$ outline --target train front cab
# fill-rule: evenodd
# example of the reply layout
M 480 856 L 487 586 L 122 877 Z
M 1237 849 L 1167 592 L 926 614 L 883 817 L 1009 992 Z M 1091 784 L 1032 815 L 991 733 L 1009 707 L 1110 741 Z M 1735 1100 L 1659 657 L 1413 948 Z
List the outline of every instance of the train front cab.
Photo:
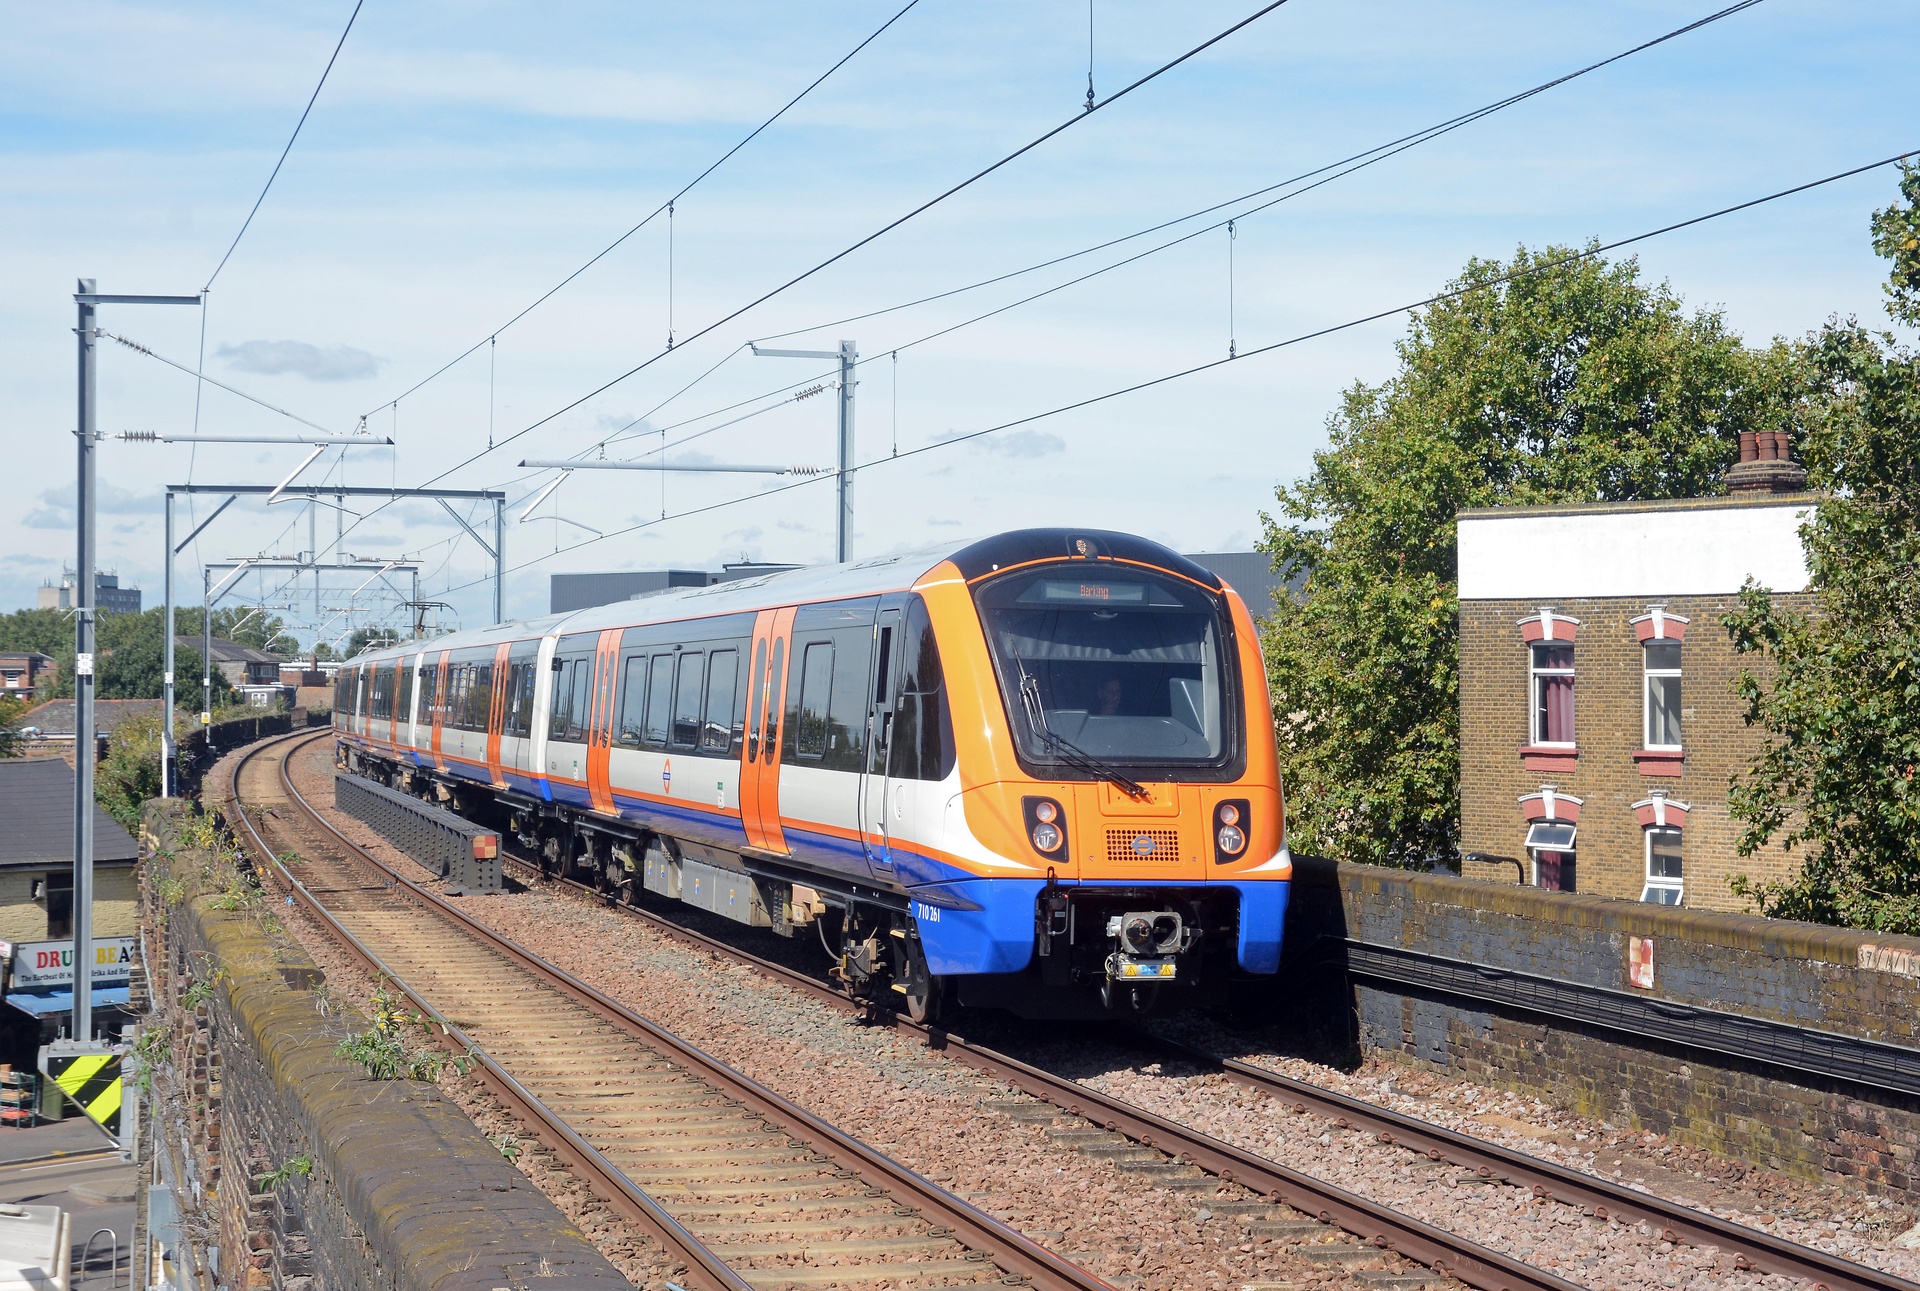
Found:
M 1206 571 L 1156 546 L 1109 533 L 1068 539 L 1064 553 L 1047 531 L 1029 532 L 1025 550 L 968 549 L 918 583 L 936 625 L 954 712 L 961 789 L 945 840 L 967 852 L 902 867 L 928 972 L 946 979 L 963 1003 L 1007 1008 L 1027 1016 L 1073 1017 L 1176 1008 L 1220 997 L 1235 979 L 1269 977 L 1277 970 L 1291 873 L 1269 703 L 1256 631 L 1244 604 Z

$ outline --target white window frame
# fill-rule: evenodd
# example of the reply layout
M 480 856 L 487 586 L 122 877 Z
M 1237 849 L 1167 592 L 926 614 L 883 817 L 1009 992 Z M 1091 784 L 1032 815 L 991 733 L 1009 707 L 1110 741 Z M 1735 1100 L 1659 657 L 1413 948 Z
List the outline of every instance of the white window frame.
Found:
M 1578 827 L 1574 822 L 1559 820 L 1537 820 L 1530 825 L 1524 846 L 1529 860 L 1529 881 L 1533 887 L 1540 887 L 1539 852 L 1549 850 L 1573 857 L 1576 868 L 1578 863 Z M 1536 841 L 1536 836 L 1541 830 L 1564 829 L 1568 831 L 1566 844 L 1562 845 L 1552 845 L 1543 841 Z
M 1683 843 L 1684 831 L 1673 825 L 1655 825 L 1646 827 L 1643 831 L 1644 870 L 1645 878 L 1641 900 L 1648 903 L 1656 900 L 1653 894 L 1657 891 L 1674 893 L 1672 902 L 1658 902 L 1678 906 L 1684 904 L 1684 850 L 1682 854 L 1682 878 L 1676 879 L 1654 875 L 1652 868 L 1652 845 L 1655 835 L 1661 833 L 1670 834 Z
M 1669 677 L 1680 680 L 1684 689 L 1684 666 L 1672 668 L 1653 668 L 1648 661 L 1651 647 L 1669 645 L 1679 647 L 1682 643 L 1671 638 L 1651 638 L 1642 643 L 1643 651 L 1643 683 L 1642 687 L 1643 711 L 1642 748 L 1647 750 L 1672 751 L 1682 751 L 1684 743 L 1660 744 L 1652 742 L 1651 717 L 1652 712 L 1651 693 L 1653 679 Z M 1681 735 L 1684 742 L 1684 727 Z
M 1564 741 L 1550 741 L 1543 738 L 1542 723 L 1542 695 L 1543 681 L 1548 678 L 1564 677 L 1577 678 L 1577 655 L 1576 666 L 1563 668 L 1556 667 L 1542 668 L 1536 663 L 1538 647 L 1563 645 L 1570 650 L 1575 648 L 1572 641 L 1541 640 L 1528 643 L 1529 689 L 1529 742 L 1533 747 L 1552 748 L 1577 748 L 1577 739 Z M 1577 701 L 1576 697 L 1576 733 L 1577 729 Z

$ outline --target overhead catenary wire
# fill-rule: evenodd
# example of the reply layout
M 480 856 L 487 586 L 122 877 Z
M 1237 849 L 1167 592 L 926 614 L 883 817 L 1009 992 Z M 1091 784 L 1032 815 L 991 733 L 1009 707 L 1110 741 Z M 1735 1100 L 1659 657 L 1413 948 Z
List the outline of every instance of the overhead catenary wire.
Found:
M 356 0 L 353 10 L 320 77 L 285 146 L 260 193 L 227 250 L 207 280 L 203 292 L 210 289 L 234 253 L 258 212 L 286 160 L 326 82 L 365 0 Z
M 475 352 L 479 347 L 513 326 L 575 280 L 673 206 L 716 170 L 803 100 L 915 7 L 920 0 L 909 1 L 852 49 L 642 219 L 526 306 L 490 332 L 489 337 L 475 343 L 399 394 L 395 399 L 404 399 L 439 377 Z
M 840 250 L 701 328 L 679 343 L 682 347 L 711 333 L 805 281 L 1001 169 L 1088 118 L 1185 63 L 1289 2 L 1285 0 L 1271 0 L 1256 11 L 1134 80 L 1087 111 L 1071 117 Z M 663 350 L 499 441 L 498 447 L 506 446 L 652 366 L 671 351 Z M 429 485 L 473 463 L 492 450 L 483 450 L 449 467 L 425 482 Z
M 1637 234 L 1603 243 L 1597 242 L 1555 258 L 1537 262 L 1464 287 L 1455 288 L 1247 350 L 1236 359 L 1218 358 L 991 426 L 849 467 L 851 474 L 930 453 L 1158 387 L 1257 356 L 1264 355 L 1501 286 L 1591 258 L 1919 157 L 1919 147 Z M 659 520 L 644 521 L 557 550 L 548 556 L 562 554 L 656 526 L 670 519 L 681 519 L 751 503 L 833 478 L 824 476 L 803 478 L 744 495 L 688 509 Z M 508 568 L 507 573 L 518 572 L 550 558 L 542 557 Z M 489 581 L 483 577 L 447 590 L 457 591 Z
M 1471 110 L 1280 181 L 1101 242 L 1013 270 L 892 305 L 791 330 L 755 337 L 758 344 L 841 327 L 943 300 L 1092 255 L 1322 176 L 1319 182 L 1235 215 L 1238 220 L 1382 161 L 1609 66 L 1757 6 L 1763 0 L 1740 0 L 1733 4 L 1615 54 Z M 1193 231 L 1189 238 L 1224 226 L 1224 220 Z M 1175 246 L 1186 237 L 1163 244 L 1155 250 Z
M 1310 180 L 1316 182 L 1280 195 L 1220 221 L 1186 233 L 1125 258 L 896 346 L 889 354 L 919 346 L 1112 271 L 1283 202 L 1630 57 L 1759 5 L 1761 0 L 1739 1 L 1609 56 L 1435 124 L 1257 190 L 1089 247 L 983 280 L 885 308 L 797 330 L 772 334 L 760 340 L 775 340 L 842 325 L 944 299 L 1076 259 Z M 741 351 L 734 349 L 655 408 L 677 400 Z M 682 443 L 723 427 L 714 427 L 674 442 Z M 616 441 L 622 432 L 601 439 L 594 448 Z M 862 365 L 878 357 L 877 353 L 859 361 Z M 629 423 L 622 431 L 642 422 L 644 417 Z M 459 465 L 479 459 L 477 454 Z M 716 415 L 740 404 L 707 415 Z
M 98 334 L 109 338 L 136 352 L 195 377 L 197 382 L 205 382 L 236 396 L 330 436 L 339 435 L 338 431 L 298 415 L 218 380 L 163 355 L 142 344 L 100 328 L 95 328 Z

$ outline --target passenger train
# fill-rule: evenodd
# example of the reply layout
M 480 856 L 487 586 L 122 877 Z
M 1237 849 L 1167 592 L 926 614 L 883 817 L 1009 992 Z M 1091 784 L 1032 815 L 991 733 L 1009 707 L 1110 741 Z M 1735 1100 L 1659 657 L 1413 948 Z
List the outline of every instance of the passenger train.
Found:
M 1254 624 L 1242 599 L 1208 570 L 1153 542 L 1116 532 L 1029 528 L 969 544 L 675 590 L 559 616 L 468 631 L 361 655 L 339 669 L 334 716 L 340 765 L 502 829 L 548 872 L 584 878 L 621 900 L 674 899 L 786 935 L 818 935 L 848 991 L 927 1019 L 947 1000 L 1053 1019 L 1155 1011 L 1216 998 L 1233 983 L 1276 973 L 1291 874 L 1268 693 Z

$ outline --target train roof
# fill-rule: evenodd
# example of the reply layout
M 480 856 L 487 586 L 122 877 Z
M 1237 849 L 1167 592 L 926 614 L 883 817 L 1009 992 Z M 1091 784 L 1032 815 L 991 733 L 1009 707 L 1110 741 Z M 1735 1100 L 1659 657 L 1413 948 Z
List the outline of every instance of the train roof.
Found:
M 1128 560 L 1166 568 L 1213 590 L 1224 586 L 1210 570 L 1159 544 L 1133 535 L 1093 529 L 1039 528 L 1012 531 L 982 539 L 951 542 L 829 566 L 812 566 L 698 587 L 677 588 L 563 614 L 508 622 L 365 653 L 348 662 L 355 665 L 411 656 L 423 652 L 473 648 L 546 636 L 755 611 L 786 605 L 873 595 L 906 589 L 944 562 L 951 560 L 969 580 L 1006 566 L 1074 556 Z

